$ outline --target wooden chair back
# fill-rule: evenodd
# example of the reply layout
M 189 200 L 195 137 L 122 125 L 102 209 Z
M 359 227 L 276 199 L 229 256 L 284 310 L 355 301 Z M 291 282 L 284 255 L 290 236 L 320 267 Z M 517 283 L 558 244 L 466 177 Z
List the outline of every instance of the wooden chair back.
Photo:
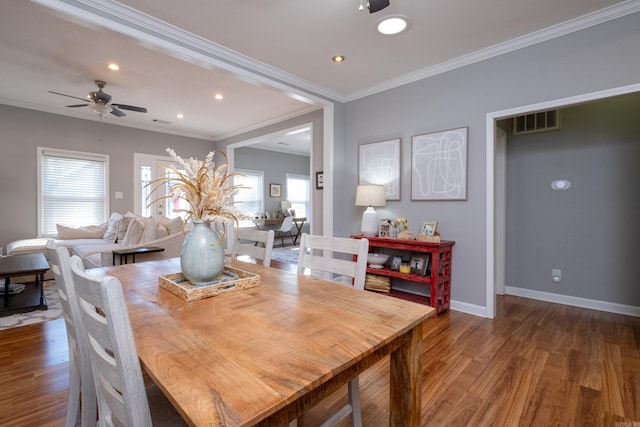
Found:
M 71 269 L 75 288 L 79 303 L 81 317 L 88 337 L 89 349 L 94 377 L 97 387 L 99 420 L 99 425 L 112 426 L 118 425 L 131 426 L 153 426 L 145 388 L 121 283 L 117 278 L 108 276 L 100 279 L 85 273 L 81 259 L 74 255 L 71 259 Z
M 303 233 L 301 239 L 298 266 L 298 274 L 304 274 L 305 269 L 309 269 L 311 273 L 318 272 L 331 273 L 337 275 L 354 279 L 354 287 L 358 289 L 364 289 L 367 262 L 368 244 L 368 239 L 364 238 L 360 239 L 345 238 L 311 235 Z M 335 257 L 336 253 L 345 255 L 350 259 Z M 353 260 L 354 255 L 358 258 Z
M 70 256 L 67 248 L 57 246 L 54 241 L 49 240 L 46 247 L 48 262 L 54 277 L 64 318 L 67 335 L 69 355 L 69 392 L 65 427 L 75 426 L 78 411 L 81 410 L 81 427 L 96 426 L 97 405 L 96 393 L 85 331 L 81 318 L 70 267 Z
M 236 239 L 232 251 L 232 257 L 235 258 L 239 255 L 247 255 L 262 260 L 262 265 L 269 267 L 271 262 L 271 256 L 273 248 L 275 233 L 273 229 L 268 231 L 262 230 L 242 228 L 236 234 Z

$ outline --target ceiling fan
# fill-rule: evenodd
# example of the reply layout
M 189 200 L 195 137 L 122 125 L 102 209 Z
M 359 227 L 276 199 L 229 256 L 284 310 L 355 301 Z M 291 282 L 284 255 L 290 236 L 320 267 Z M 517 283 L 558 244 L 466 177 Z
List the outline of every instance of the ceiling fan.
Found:
M 106 82 L 99 80 L 95 80 L 95 84 L 100 89 L 97 91 L 91 91 L 87 96 L 88 100 L 78 97 L 52 91 L 49 91 L 49 93 L 55 94 L 72 98 L 79 99 L 87 103 L 84 104 L 69 105 L 66 107 L 88 107 L 96 114 L 101 117 L 106 114 L 110 113 L 118 117 L 122 117 L 127 115 L 122 110 L 137 111 L 135 112 L 147 113 L 147 108 L 121 104 L 111 103 L 111 96 L 102 90 L 106 86 Z

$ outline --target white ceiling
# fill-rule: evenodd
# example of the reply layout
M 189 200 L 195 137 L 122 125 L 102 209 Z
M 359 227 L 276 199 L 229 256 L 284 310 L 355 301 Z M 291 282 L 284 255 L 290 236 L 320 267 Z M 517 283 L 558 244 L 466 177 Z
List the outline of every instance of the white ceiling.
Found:
M 345 102 L 598 23 L 640 10 L 640 0 L 429 0 L 391 0 L 391 6 L 374 14 L 358 11 L 359 0 L 224 0 L 124 0 L 119 3 L 108 0 L 2 0 L 0 19 L 0 103 L 71 116 L 158 131 L 215 140 L 244 132 L 318 109 L 322 100 Z M 95 89 L 95 79 L 105 80 L 112 102 L 147 107 L 148 113 L 127 112 L 127 117 L 105 116 L 102 120 L 87 108 L 66 108 L 80 101 L 48 93 L 54 91 L 80 97 Z M 400 13 L 411 19 L 411 28 L 404 35 L 385 37 L 375 33 L 374 28 L 380 17 Z M 336 65 L 330 59 L 337 54 L 346 55 L 346 62 Z M 116 72 L 106 69 L 109 62 L 119 63 L 121 70 Z M 213 94 L 220 92 L 226 98 L 214 102 Z

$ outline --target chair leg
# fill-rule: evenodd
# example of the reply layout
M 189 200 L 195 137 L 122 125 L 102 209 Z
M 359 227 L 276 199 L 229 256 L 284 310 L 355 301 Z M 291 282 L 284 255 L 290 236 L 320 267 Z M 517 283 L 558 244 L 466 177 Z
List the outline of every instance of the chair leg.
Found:
M 69 391 L 67 409 L 65 427 L 75 427 L 78 413 L 80 409 L 80 380 L 79 363 L 71 353 L 69 363 Z

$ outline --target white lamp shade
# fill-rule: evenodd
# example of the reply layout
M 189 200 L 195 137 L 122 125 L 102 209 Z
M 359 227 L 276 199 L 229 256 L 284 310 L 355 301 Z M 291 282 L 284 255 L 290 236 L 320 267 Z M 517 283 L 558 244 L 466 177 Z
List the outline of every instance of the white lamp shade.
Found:
M 384 185 L 359 185 L 357 188 L 355 206 L 367 206 L 367 208 L 363 214 L 361 228 L 361 235 L 373 237 L 378 235 L 378 216 L 372 206 L 385 206 L 386 204 Z
M 282 201 L 281 202 L 281 209 L 285 210 L 291 208 L 291 202 L 288 200 L 284 200 Z
M 358 185 L 357 188 L 355 206 L 386 206 L 385 191 L 383 185 Z

